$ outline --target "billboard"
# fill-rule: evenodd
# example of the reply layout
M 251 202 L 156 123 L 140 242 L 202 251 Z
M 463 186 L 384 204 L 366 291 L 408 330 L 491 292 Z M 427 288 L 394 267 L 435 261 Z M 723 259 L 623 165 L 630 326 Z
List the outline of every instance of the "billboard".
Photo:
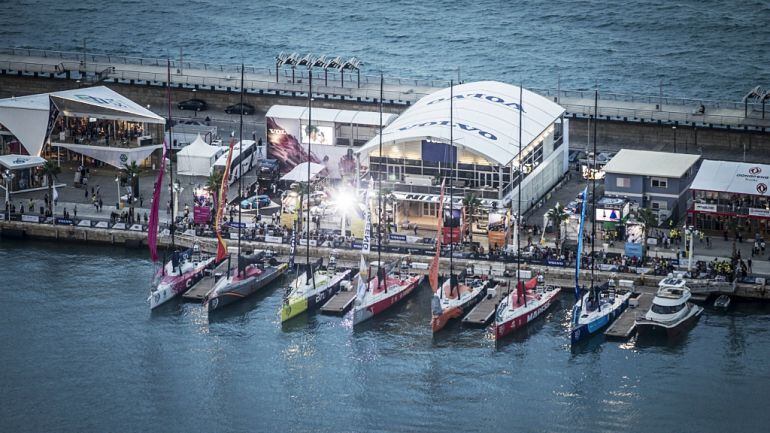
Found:
M 325 165 L 330 178 L 336 179 L 355 174 L 357 161 L 353 153 L 353 147 L 334 145 L 334 128 L 330 126 L 312 125 L 309 130 L 311 134 L 307 135 L 307 125 L 300 125 L 300 120 L 266 117 L 266 129 L 268 146 L 267 157 L 278 160 L 281 174 L 285 174 L 299 164 L 308 161 Z M 308 139 L 314 140 L 312 144 L 311 153 L 308 158 Z
M 619 222 L 622 217 L 621 211 L 617 209 L 610 209 L 596 208 L 596 221 L 615 222 Z

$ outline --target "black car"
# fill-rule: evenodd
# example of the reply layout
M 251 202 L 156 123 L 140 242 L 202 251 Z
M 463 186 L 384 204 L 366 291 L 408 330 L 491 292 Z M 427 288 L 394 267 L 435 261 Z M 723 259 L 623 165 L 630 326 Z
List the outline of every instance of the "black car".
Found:
M 252 115 L 256 112 L 255 108 L 251 105 L 243 103 L 245 104 L 236 104 L 229 106 L 225 109 L 225 113 L 230 114 L 237 114 Z
M 198 112 L 207 110 L 207 104 L 205 101 L 198 99 L 192 99 L 180 102 L 176 106 L 180 110 L 192 110 Z
M 260 159 L 257 164 L 258 170 L 258 178 L 262 180 L 274 180 L 278 178 L 279 172 L 279 162 L 275 159 Z

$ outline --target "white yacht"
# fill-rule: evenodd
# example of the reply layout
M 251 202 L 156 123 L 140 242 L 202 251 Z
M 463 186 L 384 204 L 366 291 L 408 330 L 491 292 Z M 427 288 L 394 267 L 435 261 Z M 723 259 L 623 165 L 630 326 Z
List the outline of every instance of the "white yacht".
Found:
M 654 333 L 658 332 L 673 336 L 679 334 L 696 321 L 704 309 L 687 301 L 691 298 L 691 293 L 682 278 L 668 277 L 660 282 L 658 291 L 649 310 L 644 317 L 636 320 L 636 329 L 639 334 Z

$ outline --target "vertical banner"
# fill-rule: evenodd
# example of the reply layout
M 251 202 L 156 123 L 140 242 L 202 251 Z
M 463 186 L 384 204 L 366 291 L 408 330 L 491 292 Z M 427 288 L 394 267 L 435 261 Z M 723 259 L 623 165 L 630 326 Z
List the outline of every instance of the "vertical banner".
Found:
M 58 107 L 54 104 L 53 100 L 49 95 L 49 116 L 47 125 L 46 134 L 43 142 L 48 141 L 55 126 L 55 123 L 60 113 Z

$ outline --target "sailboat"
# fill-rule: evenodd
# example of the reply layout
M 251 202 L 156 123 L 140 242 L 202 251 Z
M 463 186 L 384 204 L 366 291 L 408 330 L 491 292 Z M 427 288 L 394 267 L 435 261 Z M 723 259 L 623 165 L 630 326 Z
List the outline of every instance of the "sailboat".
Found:
M 606 283 L 598 287 L 594 284 L 596 223 L 595 201 L 596 197 L 596 176 L 592 174 L 592 192 L 593 196 L 591 209 L 592 215 L 591 262 L 591 274 L 590 289 L 581 295 L 581 288 L 579 282 L 579 275 L 582 252 L 583 233 L 587 203 L 587 185 L 582 194 L 583 199 L 578 237 L 578 246 L 575 277 L 575 294 L 577 301 L 573 308 L 570 335 L 572 345 L 587 338 L 611 323 L 627 308 L 631 292 L 624 290 L 616 290 Z M 593 127 L 593 167 L 596 168 L 596 142 L 597 136 L 596 123 L 598 104 L 598 89 L 595 94 L 594 122 Z
M 493 327 L 494 338 L 499 339 L 534 320 L 548 309 L 553 303 L 560 291 L 559 287 L 549 286 L 538 288 L 538 281 L 537 276 L 525 282 L 521 280 L 521 263 L 517 260 L 517 281 L 515 293 L 511 293 L 503 299 L 496 309 L 495 320 Z M 522 125 L 523 117 L 522 110 L 519 108 L 519 140 L 518 165 L 519 176 L 522 172 Z M 521 204 L 521 178 L 518 184 L 518 205 L 516 231 L 519 227 L 518 220 L 522 213 Z M 517 257 L 521 257 L 520 240 L 519 233 L 517 231 Z M 519 107 L 523 107 L 523 89 L 520 84 Z
M 205 270 L 213 268 L 216 264 L 215 258 L 211 256 L 206 256 L 201 252 L 198 244 L 194 245 L 192 249 L 177 251 L 175 247 L 174 234 L 174 223 L 172 219 L 171 228 L 171 255 L 170 260 L 159 268 L 154 276 L 149 295 L 147 299 L 151 310 L 184 293 L 200 280 L 204 275 Z M 151 259 L 154 263 L 158 263 L 157 244 L 157 234 L 158 236 L 160 193 L 169 149 L 167 141 L 164 139 L 160 169 L 154 185 L 153 199 L 148 224 L 148 243 Z M 167 89 L 169 133 L 169 141 L 173 141 L 173 126 L 171 114 L 170 75 L 170 60 L 167 60 Z M 169 158 L 169 174 L 170 188 L 173 195 L 173 168 Z
M 449 277 L 439 288 L 437 283 L 438 267 L 438 259 L 441 243 L 440 239 L 443 235 L 442 219 L 444 215 L 443 192 L 443 180 L 439 203 L 439 221 L 440 229 L 437 233 L 437 250 L 430 271 L 432 288 L 434 292 L 431 307 L 432 311 L 431 326 L 433 334 L 444 328 L 451 319 L 461 318 L 486 296 L 489 280 L 478 277 L 465 279 L 464 272 L 455 277 L 453 270 L 454 224 L 450 226 L 450 272 Z M 451 172 L 456 173 L 457 153 L 453 149 L 454 144 L 453 135 L 453 81 L 450 85 L 450 143 L 447 147 L 450 156 L 449 160 L 452 168 Z M 450 196 L 448 214 L 450 223 L 456 219 L 453 191 L 453 180 L 450 174 Z M 466 280 L 460 283 L 459 279 Z
M 305 272 L 299 273 L 286 289 L 283 303 L 279 313 L 282 323 L 306 311 L 313 311 L 320 307 L 340 290 L 342 281 L 349 277 L 351 270 L 337 270 L 336 261 L 331 257 L 328 266 L 324 268 L 319 262 L 311 266 L 309 253 L 310 245 L 310 211 L 311 207 L 309 197 L 311 179 L 310 162 L 312 139 L 308 132 L 308 142 L 307 187 L 305 192 L 307 196 L 305 201 L 307 205 L 306 240 L 306 267 Z M 309 77 L 308 106 L 308 130 L 312 125 L 312 72 Z M 301 208 L 297 217 L 301 219 Z
M 363 322 L 388 309 L 409 296 L 422 281 L 422 277 L 410 272 L 408 261 L 403 258 L 397 260 L 386 267 L 382 267 L 381 255 L 382 221 L 382 172 L 378 177 L 378 205 L 377 248 L 378 256 L 377 265 L 378 271 L 376 276 L 366 283 L 367 274 L 364 255 L 370 253 L 371 237 L 371 212 L 369 204 L 369 200 L 372 183 L 371 178 L 365 200 L 365 216 L 364 241 L 361 254 L 361 267 L 358 278 L 358 287 L 353 310 L 353 326 Z M 380 106 L 379 155 L 382 156 L 382 114 L 383 88 L 384 80 L 381 75 L 380 91 Z
M 278 263 L 274 257 L 270 257 L 264 252 L 246 255 L 242 254 L 241 241 L 241 232 L 243 225 L 241 221 L 242 213 L 239 206 L 238 220 L 237 268 L 233 270 L 228 266 L 227 276 L 222 277 L 204 297 L 204 307 L 210 313 L 232 303 L 247 297 L 255 293 L 272 282 L 286 271 L 287 265 Z M 223 208 L 227 200 L 227 184 L 234 146 L 231 142 L 220 192 L 219 206 L 215 222 L 218 242 L 217 257 L 223 260 L 228 257 L 227 248 L 221 234 L 221 224 Z M 244 68 L 242 63 L 241 68 L 241 87 L 240 102 L 243 106 L 244 84 Z M 241 111 L 240 120 L 240 144 L 242 152 L 243 134 L 243 115 Z M 239 193 L 243 191 L 242 182 L 244 176 L 242 174 L 239 178 Z

